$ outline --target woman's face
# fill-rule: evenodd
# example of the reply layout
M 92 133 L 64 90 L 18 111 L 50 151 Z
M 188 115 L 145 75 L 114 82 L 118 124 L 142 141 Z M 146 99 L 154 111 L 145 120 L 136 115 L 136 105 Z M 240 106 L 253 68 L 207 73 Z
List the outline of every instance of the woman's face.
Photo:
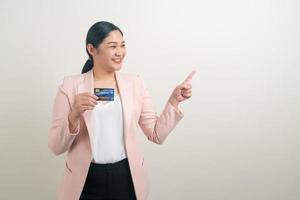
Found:
M 123 62 L 123 60 L 126 54 L 125 42 L 121 33 L 117 30 L 110 32 L 108 36 L 104 39 L 97 49 L 93 48 L 92 52 L 90 52 L 93 56 L 94 66 L 100 66 L 106 70 L 109 71 L 113 71 L 120 70 Z M 93 45 L 89 44 L 87 44 L 91 46 Z

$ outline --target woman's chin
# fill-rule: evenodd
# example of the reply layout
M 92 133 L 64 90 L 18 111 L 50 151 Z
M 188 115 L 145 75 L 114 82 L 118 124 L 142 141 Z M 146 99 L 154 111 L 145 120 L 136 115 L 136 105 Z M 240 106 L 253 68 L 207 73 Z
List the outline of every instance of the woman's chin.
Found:
M 119 64 L 113 64 L 112 67 L 114 70 L 120 70 L 122 68 L 122 64 L 121 63 Z

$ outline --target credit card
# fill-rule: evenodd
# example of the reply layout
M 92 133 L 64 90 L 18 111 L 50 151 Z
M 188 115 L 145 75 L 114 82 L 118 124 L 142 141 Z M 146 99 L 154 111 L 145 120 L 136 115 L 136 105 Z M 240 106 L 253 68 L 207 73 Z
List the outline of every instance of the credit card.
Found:
M 97 97 L 98 95 L 98 100 L 101 101 L 114 101 L 114 88 L 94 88 L 94 93 Z

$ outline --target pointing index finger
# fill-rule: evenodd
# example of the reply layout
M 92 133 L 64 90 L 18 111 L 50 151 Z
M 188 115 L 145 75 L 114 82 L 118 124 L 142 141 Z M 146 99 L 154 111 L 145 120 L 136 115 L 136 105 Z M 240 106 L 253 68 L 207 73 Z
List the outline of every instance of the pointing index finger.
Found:
M 187 77 L 187 78 L 183 81 L 188 83 L 193 79 L 191 78 L 195 75 L 196 71 L 197 70 L 193 70 Z

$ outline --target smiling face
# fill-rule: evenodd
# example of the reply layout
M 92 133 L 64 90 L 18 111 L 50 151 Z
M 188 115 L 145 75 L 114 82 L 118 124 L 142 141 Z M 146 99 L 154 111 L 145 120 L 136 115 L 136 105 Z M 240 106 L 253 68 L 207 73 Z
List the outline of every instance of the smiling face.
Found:
M 123 60 L 126 54 L 125 42 L 122 35 L 118 30 L 111 31 L 108 35 L 96 49 L 90 44 L 87 45 L 87 48 L 90 54 L 93 56 L 94 66 L 100 66 L 107 71 L 113 71 L 120 70 L 122 66 Z

